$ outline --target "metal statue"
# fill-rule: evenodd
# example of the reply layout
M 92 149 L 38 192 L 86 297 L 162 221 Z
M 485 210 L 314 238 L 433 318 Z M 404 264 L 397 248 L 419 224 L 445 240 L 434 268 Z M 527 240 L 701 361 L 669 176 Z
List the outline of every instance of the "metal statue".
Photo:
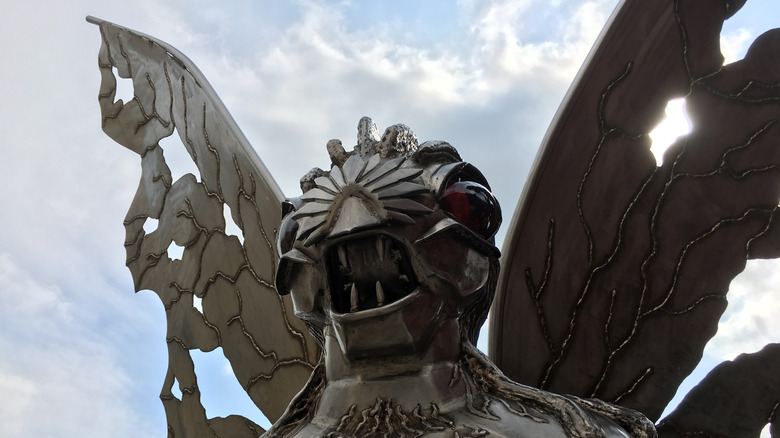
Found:
M 718 45 L 721 24 L 745 2 L 740 0 L 625 0 L 618 7 L 551 125 L 509 228 L 501 258 L 492 240 L 502 216 L 485 178 L 446 142 L 418 142 L 406 125 L 391 126 L 381 137 L 369 118 L 359 121 L 357 146 L 349 152 L 335 139 L 327 144 L 332 166 L 329 171 L 314 169 L 301 179 L 302 196 L 287 201 L 202 74 L 182 53 L 154 38 L 90 17 L 101 31 L 99 100 L 105 133 L 141 156 L 142 179 L 125 221 L 127 262 L 137 288 L 154 290 L 166 309 L 169 364 L 161 394 L 171 437 L 293 437 L 655 436 L 666 437 L 699 436 L 758 437 L 763 427 L 780 425 L 780 348 L 777 343 L 719 366 L 666 418 L 657 421 L 681 382 L 695 367 L 725 308 L 729 281 L 743 269 L 748 258 L 780 257 L 780 147 L 780 29 L 767 32 L 754 42 L 745 59 L 725 66 Z M 244 417 L 207 418 L 189 350 L 218 351 L 219 346 L 251 399 L 275 425 L 267 431 Z M 668 99 L 685 96 L 694 131 L 675 142 L 660 165 L 651 157 L 648 133 L 660 118 Z M 176 133 L 200 172 L 173 181 L 159 141 Z M 472 346 L 492 302 L 490 360 Z M 117 101 L 115 73 L 134 82 L 134 99 Z M 167 255 L 171 244 L 185 248 L 180 261 Z M 226 232 L 227 212 L 243 235 Z M 158 219 L 155 231 L 143 231 L 150 219 Z
M 337 139 L 327 143 L 333 165 L 329 172 L 314 168 L 302 179 L 303 196 L 285 201 L 287 212 L 279 231 L 280 262 L 275 283 L 279 293 L 291 293 L 295 311 L 323 346 L 323 359 L 307 385 L 266 436 L 273 437 L 357 437 L 368 436 L 514 437 L 525 436 L 566 437 L 656 436 L 653 425 L 640 414 L 601 402 L 558 395 L 510 382 L 473 344 L 491 303 L 497 279 L 499 252 L 492 239 L 501 221 L 500 207 L 479 170 L 462 161 L 456 150 L 444 141 L 420 144 L 405 125 L 390 126 L 381 138 L 370 118 L 361 119 L 357 147 L 348 154 Z

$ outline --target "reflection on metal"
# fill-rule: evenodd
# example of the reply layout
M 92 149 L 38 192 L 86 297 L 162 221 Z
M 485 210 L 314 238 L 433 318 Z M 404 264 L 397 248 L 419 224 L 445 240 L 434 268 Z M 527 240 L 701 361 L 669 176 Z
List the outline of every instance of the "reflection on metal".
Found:
M 499 205 L 466 196 L 457 199 L 460 221 L 443 208 L 441 194 L 452 184 L 472 179 L 484 183 L 484 178 L 474 167 L 465 165 L 454 148 L 443 142 L 430 142 L 419 145 L 406 127 L 398 137 L 391 127 L 384 136 L 358 145 L 352 153 L 330 147 L 333 166 L 328 172 L 316 168 L 303 181 L 304 195 L 287 202 L 297 207 L 282 220 L 297 232 L 281 237 L 282 256 L 277 277 L 277 290 L 292 296 L 296 314 L 305 321 L 316 338 L 322 340 L 324 354 L 322 364 L 286 413 L 268 433 L 268 437 L 440 436 L 449 437 L 572 436 L 655 436 L 653 425 L 640 414 L 597 401 L 549 393 L 510 382 L 473 344 L 492 300 L 498 269 L 498 252 L 491 237 L 477 234 L 483 228 L 471 218 L 486 219 L 501 216 L 480 210 Z M 361 128 L 372 122 L 364 117 Z M 406 140 L 407 146 L 394 144 Z
M 407 125 L 392 125 L 382 136 L 368 117 L 359 122 L 357 145 L 348 153 L 337 139 L 327 143 L 331 170 L 314 169 L 301 179 L 302 196 L 284 200 L 278 188 L 198 69 L 177 50 L 152 38 L 91 17 L 101 32 L 99 99 L 105 133 L 141 157 L 142 179 L 125 221 L 127 260 L 137 290 L 153 289 L 167 310 L 169 366 L 161 394 L 171 437 L 271 437 L 376 437 L 655 436 L 655 421 L 684 377 L 694 368 L 725 307 L 728 284 L 748 258 L 779 256 L 777 212 L 780 189 L 780 30 L 760 36 L 743 61 L 723 66 L 717 43 L 721 25 L 744 1 L 677 0 L 662 2 L 626 1 L 620 5 L 550 129 L 505 241 L 501 275 L 493 236 L 502 216 L 485 178 L 444 141 L 419 143 Z M 780 385 L 776 344 L 719 367 L 658 428 L 659 436 L 757 436 L 768 422 L 777 427 Z M 268 432 L 244 417 L 206 418 L 189 350 L 212 351 L 221 346 L 241 384 L 274 425 Z M 658 167 L 649 150 L 649 134 L 670 99 L 685 96 L 694 130 L 674 144 Z M 175 132 L 198 170 L 174 181 L 159 142 Z M 499 368 L 472 346 L 494 298 L 490 351 Z M 133 82 L 134 98 L 115 101 L 117 79 L 114 73 Z M 180 261 L 167 252 L 181 246 Z M 231 220 L 239 229 L 226 231 Z

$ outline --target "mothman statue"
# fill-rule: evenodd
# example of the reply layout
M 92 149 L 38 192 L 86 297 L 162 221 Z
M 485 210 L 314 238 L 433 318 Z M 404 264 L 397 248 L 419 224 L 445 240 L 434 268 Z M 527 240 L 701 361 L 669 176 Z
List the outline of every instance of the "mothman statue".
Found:
M 668 416 L 653 426 L 683 379 L 694 369 L 725 308 L 728 285 L 749 259 L 779 256 L 778 199 L 780 192 L 780 30 L 768 31 L 754 42 L 745 59 L 725 66 L 718 46 L 720 27 L 745 2 L 724 0 L 626 1 L 620 4 L 565 99 L 546 136 L 509 228 L 500 262 L 493 238 L 502 217 L 486 178 L 445 141 L 419 142 L 405 125 L 390 126 L 381 136 L 369 118 L 359 121 L 357 145 L 349 151 L 337 140 L 328 141 L 329 170 L 314 169 L 301 179 L 302 196 L 285 198 L 201 73 L 183 54 L 156 39 L 91 17 L 101 32 L 99 100 L 105 133 L 141 156 L 142 178 L 125 222 L 127 261 L 137 288 L 156 292 L 167 310 L 169 366 L 161 394 L 171 436 L 290 437 L 545 437 L 680 436 L 757 437 L 768 422 L 775 428 L 780 414 L 780 348 L 776 344 L 719 366 Z M 206 418 L 189 350 L 213 351 L 219 347 L 252 400 L 274 424 L 268 432 L 244 417 Z M 660 119 L 668 99 L 684 96 L 694 130 L 674 143 L 659 166 L 650 153 L 648 133 Z M 200 172 L 173 181 L 159 142 L 176 132 Z M 490 360 L 473 345 L 492 303 Z M 134 99 L 117 102 L 114 71 L 134 82 Z M 226 233 L 226 211 L 242 236 Z M 184 248 L 181 260 L 168 257 L 173 244 Z M 143 231 L 149 219 L 159 220 L 154 232 Z

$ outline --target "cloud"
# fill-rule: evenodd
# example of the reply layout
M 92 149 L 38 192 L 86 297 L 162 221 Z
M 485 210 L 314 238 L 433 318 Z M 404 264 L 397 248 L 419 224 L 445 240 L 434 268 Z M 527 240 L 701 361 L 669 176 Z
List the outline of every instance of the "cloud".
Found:
M 38 436 L 83 436 L 85 429 L 96 436 L 157 436 L 159 426 L 154 415 L 148 415 L 129 404 L 128 396 L 133 396 L 135 380 L 121 362 L 114 340 L 87 324 L 81 316 L 80 304 L 67 297 L 57 285 L 38 282 L 33 274 L 24 270 L 7 254 L 0 254 L 0 332 L 0 350 L 4 359 L 0 364 L 0 420 L 3 424 L 3 435 L 8 438 Z
M 780 259 L 770 260 L 750 260 L 742 273 L 732 281 L 728 295 L 729 306 L 720 321 L 717 334 L 707 346 L 704 353 L 722 360 L 731 360 L 741 353 L 754 353 L 769 343 L 780 342 L 776 335 L 780 332 L 780 321 L 777 317 L 780 312 L 780 302 L 777 295 L 780 282 Z
M 132 198 L 140 172 L 137 157 L 101 134 L 96 95 L 100 76 L 96 65 L 99 29 L 82 21 L 88 13 L 163 39 L 187 54 L 203 70 L 287 195 L 298 195 L 298 178 L 313 166 L 327 166 L 326 141 L 338 137 L 352 145 L 360 116 L 372 116 L 381 128 L 399 122 L 410 124 L 421 139 L 447 139 L 488 176 L 500 200 L 508 223 L 541 138 L 559 103 L 616 0 L 543 2 L 539 0 L 475 2 L 459 0 L 455 23 L 444 23 L 433 7 L 420 16 L 393 4 L 391 17 L 360 15 L 364 10 L 345 2 L 235 2 L 216 4 L 181 0 L 125 2 L 81 0 L 65 3 L 12 2 L 0 7 L 0 28 L 7 67 L 0 69 L 0 89 L 5 100 L 0 109 L 4 145 L 0 168 L 2 217 L 0 243 L 0 416 L 4 436 L 161 436 L 166 426 L 158 394 L 166 368 L 164 311 L 156 296 L 145 291 L 134 295 L 124 260 L 122 220 Z M 712 352 L 724 358 L 744 349 L 744 336 L 757 340 L 778 330 L 771 316 L 771 286 L 780 280 L 767 268 L 740 293 L 736 285 L 730 296 L 735 313 L 721 324 L 722 344 L 713 343 Z M 726 38 L 725 46 L 743 45 L 742 34 Z
M 754 37 L 748 29 L 740 28 L 733 32 L 724 32 L 721 34 L 720 43 L 721 51 L 724 57 L 724 64 L 728 64 L 734 62 L 743 58 L 747 50 L 748 46 L 754 39 Z
M 732 281 L 728 294 L 729 305 L 720 320 L 717 333 L 707 345 L 703 353 L 703 358 L 694 371 L 681 384 L 674 398 L 669 404 L 661 418 L 669 414 L 683 399 L 685 395 L 705 377 L 712 369 L 723 361 L 732 360 L 742 353 L 753 353 L 762 349 L 766 344 L 779 342 L 776 334 L 780 333 L 780 322 L 777 318 L 780 308 L 776 294 L 780 283 L 780 259 L 764 260 L 748 260 L 745 270 Z M 767 425 L 761 434 L 761 438 L 770 438 L 771 434 Z
M 499 169 L 488 173 L 497 187 L 515 187 L 498 193 L 506 211 L 512 209 L 519 195 L 518 175 L 526 173 L 542 135 L 557 106 L 599 30 L 611 9 L 614 1 L 589 2 L 568 10 L 558 21 L 567 25 L 544 40 L 533 41 L 516 27 L 526 21 L 524 14 L 533 2 L 518 3 L 496 2 L 481 6 L 467 6 L 459 13 L 476 24 L 464 27 L 460 45 L 414 46 L 395 34 L 393 28 L 380 25 L 351 27 L 340 9 L 308 1 L 296 4 L 296 20 L 288 27 L 264 35 L 271 39 L 259 40 L 259 34 L 245 29 L 242 41 L 254 41 L 258 44 L 229 53 L 213 50 L 211 45 L 190 44 L 205 37 L 185 38 L 183 47 L 175 43 L 201 67 L 287 195 L 298 194 L 298 178 L 311 168 L 326 163 L 324 145 L 330 138 L 341 138 L 348 146 L 354 139 L 357 120 L 364 115 L 372 116 L 381 128 L 399 122 L 408 123 L 422 140 L 436 138 L 450 141 L 479 167 Z M 481 151 L 488 146 L 494 152 L 486 155 Z M 198 31 L 193 25 L 184 32 Z

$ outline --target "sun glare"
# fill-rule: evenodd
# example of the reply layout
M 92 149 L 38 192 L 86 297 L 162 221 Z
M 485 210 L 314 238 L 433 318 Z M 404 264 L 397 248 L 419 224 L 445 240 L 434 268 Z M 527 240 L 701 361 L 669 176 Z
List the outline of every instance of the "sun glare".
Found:
M 691 132 L 692 126 L 685 111 L 685 98 L 671 99 L 667 104 L 665 111 L 665 117 L 649 134 L 652 140 L 651 150 L 656 160 L 658 166 L 662 166 L 664 153 L 678 138 Z

